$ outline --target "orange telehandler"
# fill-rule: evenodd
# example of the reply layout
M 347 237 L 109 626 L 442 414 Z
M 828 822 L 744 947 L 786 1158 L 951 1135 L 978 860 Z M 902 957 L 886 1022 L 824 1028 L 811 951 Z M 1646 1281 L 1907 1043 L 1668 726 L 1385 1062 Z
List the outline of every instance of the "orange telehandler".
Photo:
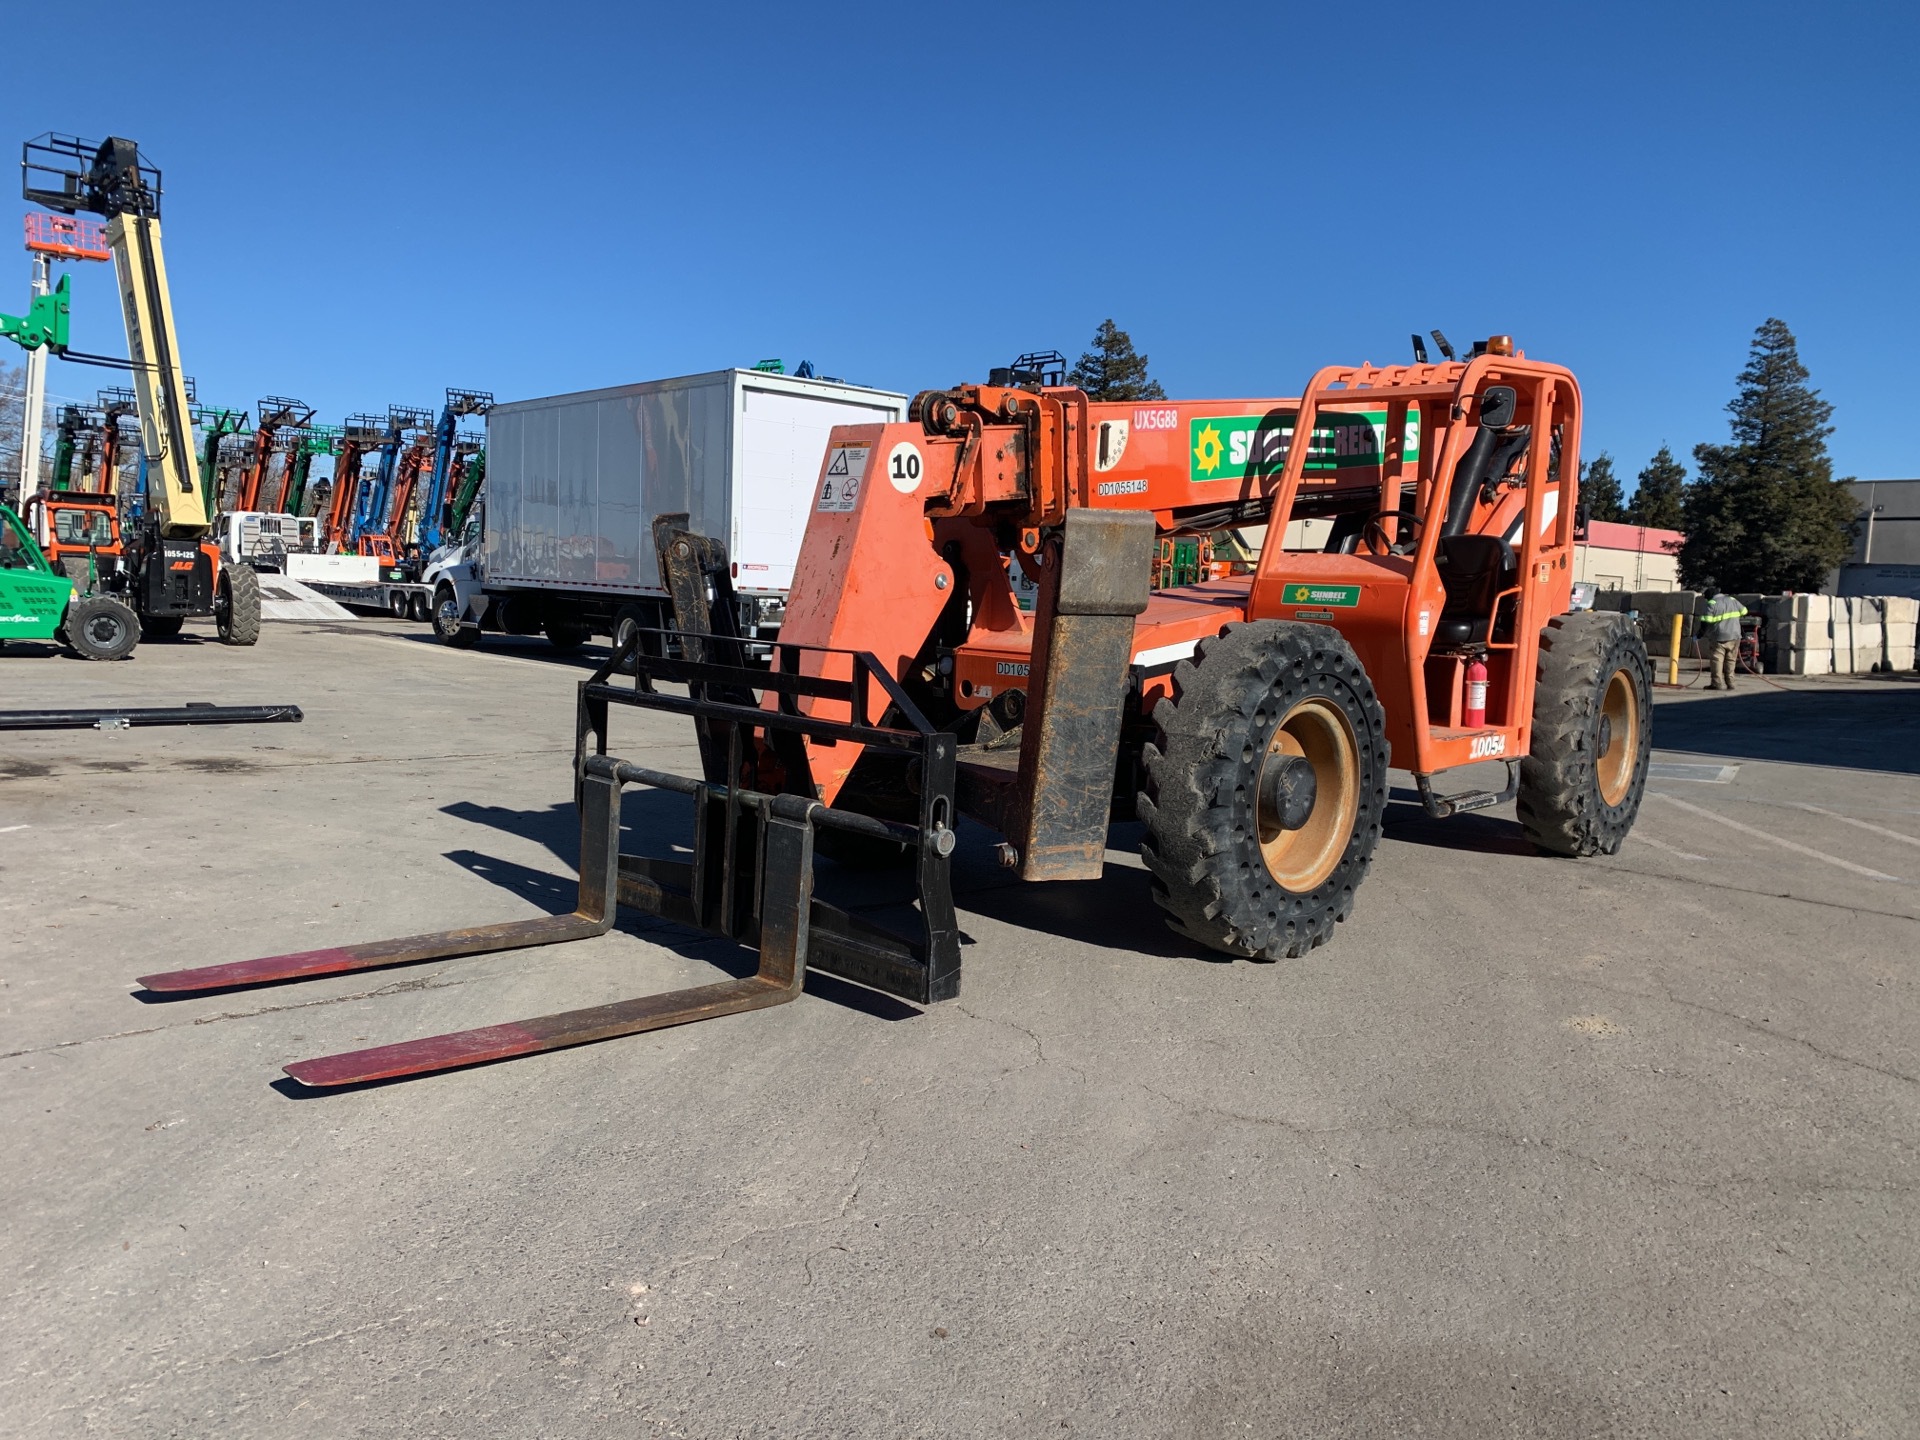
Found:
M 155 991 L 258 983 L 564 940 L 607 931 L 617 902 L 757 946 L 759 973 L 715 985 L 300 1063 L 287 1072 L 308 1085 L 346 1084 L 471 1064 L 775 1004 L 793 997 L 808 966 L 926 1004 L 958 994 L 961 960 L 947 866 L 963 814 L 998 832 L 1000 862 L 1028 881 L 1098 876 L 1112 819 L 1138 816 L 1155 898 L 1175 930 L 1219 952 L 1264 959 L 1304 956 L 1349 915 L 1381 834 L 1389 761 L 1411 772 L 1426 810 L 1441 817 L 1517 798 L 1520 821 L 1538 849 L 1571 857 L 1616 851 L 1638 812 L 1650 753 L 1650 670 L 1630 618 L 1571 609 L 1581 393 L 1569 370 L 1524 357 L 1499 335 L 1459 360 L 1323 368 L 1297 400 L 1105 403 L 1021 373 L 916 397 L 906 423 L 835 428 L 822 463 L 783 628 L 763 667 L 734 630 L 725 547 L 662 515 L 653 528 L 676 629 L 632 636 L 580 689 L 575 776 L 582 824 L 580 901 L 574 914 L 146 977 Z M 813 894 L 815 847 L 845 862 L 900 858 L 918 870 L 915 933 L 897 934 Z M 1157 536 L 1266 524 L 1254 573 L 1150 592 Z M 616 706 L 679 712 L 695 722 L 702 776 L 669 775 L 607 754 Z M 692 858 L 619 854 L 619 792 L 628 784 L 680 792 L 694 799 Z M 1440 791 L 1444 773 L 1491 760 L 1506 769 L 1499 787 Z M 1030 612 L 1016 603 L 1015 569 L 1038 591 Z

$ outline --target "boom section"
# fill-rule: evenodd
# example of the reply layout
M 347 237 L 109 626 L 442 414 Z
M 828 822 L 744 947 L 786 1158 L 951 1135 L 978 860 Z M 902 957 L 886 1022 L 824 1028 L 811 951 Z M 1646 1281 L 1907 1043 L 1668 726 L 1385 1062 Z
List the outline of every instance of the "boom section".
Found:
M 148 503 L 166 537 L 197 537 L 209 531 L 213 513 L 209 493 L 196 474 L 190 404 L 180 361 L 158 218 L 136 214 L 119 214 L 107 222 L 106 237 L 114 258 L 148 472 Z

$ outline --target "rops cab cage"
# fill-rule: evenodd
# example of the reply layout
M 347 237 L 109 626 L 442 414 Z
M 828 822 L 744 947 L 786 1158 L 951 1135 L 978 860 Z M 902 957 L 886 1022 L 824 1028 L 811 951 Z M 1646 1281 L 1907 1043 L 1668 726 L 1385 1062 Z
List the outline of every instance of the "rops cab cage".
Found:
M 797 996 L 809 967 L 924 1005 L 959 993 L 960 957 L 948 866 L 955 843 L 956 738 L 933 728 L 883 664 L 871 654 L 775 643 L 769 667 L 750 664 L 739 632 L 725 548 L 686 530 L 684 514 L 654 522 L 662 570 L 675 602 L 676 630 L 636 630 L 577 691 L 575 786 L 581 824 L 579 902 L 569 914 L 285 955 L 140 978 L 149 991 L 175 993 L 252 986 L 580 939 L 608 932 L 621 905 L 758 949 L 758 970 L 745 978 L 300 1062 L 285 1071 L 305 1086 L 330 1087 L 422 1074 L 602 1040 L 783 1003 Z M 905 850 L 918 870 L 917 933 L 903 935 L 814 895 L 815 840 L 823 833 Z M 782 788 L 786 775 L 805 775 L 802 739 L 874 746 L 899 758 L 917 795 L 918 822 L 910 824 L 852 812 Z M 695 780 L 624 761 L 608 753 L 611 716 L 621 706 L 689 716 L 698 730 L 703 775 Z M 693 801 L 692 853 L 686 858 L 619 853 L 621 794 L 629 784 L 687 795 Z M 800 712 L 801 697 L 834 703 L 848 718 L 823 720 Z M 829 667 L 851 678 L 826 678 Z M 684 695 L 659 688 L 684 684 Z

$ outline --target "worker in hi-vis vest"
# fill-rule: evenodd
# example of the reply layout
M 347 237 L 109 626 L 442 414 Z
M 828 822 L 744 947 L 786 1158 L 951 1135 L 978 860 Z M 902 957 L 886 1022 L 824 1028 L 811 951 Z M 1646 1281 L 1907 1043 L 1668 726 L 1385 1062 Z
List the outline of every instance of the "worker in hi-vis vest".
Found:
M 1741 636 L 1740 621 L 1749 611 L 1733 596 L 1720 594 L 1714 581 L 1708 578 L 1700 584 L 1703 608 L 1697 616 L 1699 638 L 1709 641 L 1709 690 L 1732 690 Z

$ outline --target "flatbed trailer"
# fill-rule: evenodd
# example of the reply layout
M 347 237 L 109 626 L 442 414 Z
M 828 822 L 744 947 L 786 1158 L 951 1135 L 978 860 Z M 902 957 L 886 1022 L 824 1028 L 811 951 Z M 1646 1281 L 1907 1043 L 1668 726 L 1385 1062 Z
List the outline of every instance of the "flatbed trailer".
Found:
M 425 621 L 429 618 L 432 592 L 429 586 L 416 582 L 392 581 L 355 582 L 331 581 L 295 576 L 307 588 L 356 612 L 386 613 L 394 618 Z
M 432 590 L 428 585 L 398 577 L 371 557 L 352 555 L 295 553 L 283 554 L 274 568 L 283 570 L 289 578 L 328 599 L 357 612 L 386 614 L 398 619 L 428 620 Z

